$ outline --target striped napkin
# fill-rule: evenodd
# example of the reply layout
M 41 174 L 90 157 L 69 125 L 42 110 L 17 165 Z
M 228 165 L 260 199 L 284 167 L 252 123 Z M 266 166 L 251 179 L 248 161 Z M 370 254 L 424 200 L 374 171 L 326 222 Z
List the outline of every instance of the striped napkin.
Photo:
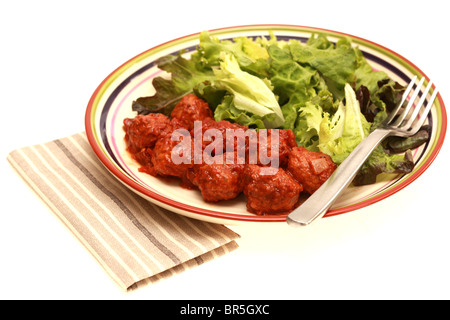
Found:
M 137 195 L 124 186 L 104 168 L 89 145 L 85 133 L 81 133 L 42 144 L 26 147 L 12 151 L 7 158 L 15 170 L 44 201 L 56 215 L 81 242 L 117 284 L 125 290 L 130 290 L 171 276 L 230 252 L 238 247 L 235 241 L 240 236 L 223 225 L 208 223 L 184 217 L 159 207 Z

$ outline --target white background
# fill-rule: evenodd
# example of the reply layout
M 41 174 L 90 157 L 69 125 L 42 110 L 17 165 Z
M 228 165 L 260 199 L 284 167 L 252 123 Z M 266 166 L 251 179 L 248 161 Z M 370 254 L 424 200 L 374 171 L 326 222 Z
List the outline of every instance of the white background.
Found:
M 449 19 L 445 1 L 323 1 L 245 1 L 241 0 L 213 1 L 40 1 L 2 1 L 0 5 L 0 105 L 2 114 L 0 126 L 1 159 L 0 254 L 0 298 L 5 299 L 450 299 L 450 216 L 448 208 L 449 154 L 448 138 L 432 166 L 411 185 L 386 200 L 349 214 L 323 219 L 309 228 L 294 229 L 284 224 L 246 225 L 231 228 L 242 236 L 236 251 L 189 271 L 132 293 L 123 293 L 84 248 L 14 173 L 6 161 L 6 154 L 14 149 L 70 135 L 84 130 L 84 114 L 89 98 L 99 83 L 115 68 L 138 53 L 168 40 L 204 30 L 237 25 L 274 23 L 313 26 L 349 33 L 377 42 L 401 54 L 419 66 L 437 85 L 445 102 L 450 105 L 448 42 Z

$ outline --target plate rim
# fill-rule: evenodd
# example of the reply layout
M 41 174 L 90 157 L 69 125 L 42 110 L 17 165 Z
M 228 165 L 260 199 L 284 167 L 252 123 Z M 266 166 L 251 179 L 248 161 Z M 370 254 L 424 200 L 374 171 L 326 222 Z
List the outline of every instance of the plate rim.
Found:
M 158 202 L 181 211 L 187 211 L 191 215 L 200 215 L 212 219 L 251 222 L 286 222 L 286 215 L 270 215 L 264 216 L 254 215 L 250 213 L 244 215 L 240 214 L 229 213 L 200 208 L 165 197 L 143 187 L 114 166 L 103 152 L 97 141 L 93 128 L 94 124 L 92 111 L 96 100 L 101 90 L 110 79 L 114 75 L 126 65 L 149 52 L 168 44 L 184 39 L 192 37 L 201 34 L 197 32 L 173 39 L 154 46 L 134 56 L 126 61 L 109 73 L 97 87 L 91 96 L 88 103 L 85 114 L 85 129 L 87 138 L 90 145 L 102 164 L 121 182 L 129 188 L 152 201 Z M 445 105 L 439 92 L 437 98 L 439 102 L 442 119 L 441 122 L 440 133 L 436 140 L 434 148 L 427 158 L 415 172 L 406 179 L 397 185 L 381 194 L 358 203 L 341 208 L 334 209 L 328 212 L 324 217 L 329 217 L 351 212 L 371 205 L 389 197 L 398 192 L 413 182 L 427 170 L 439 153 L 443 144 L 446 135 L 447 123 L 447 118 Z M 242 25 L 218 28 L 209 30 L 210 33 L 231 32 L 234 30 L 254 28 L 263 28 L 267 31 L 274 29 L 281 29 L 285 28 L 303 30 L 307 32 L 320 32 L 337 35 L 342 37 L 348 36 L 349 37 L 382 49 L 404 62 L 425 77 L 429 82 L 429 78 L 424 72 L 408 59 L 396 52 L 384 46 L 370 40 L 361 37 L 338 31 L 322 28 L 298 25 L 278 24 L 252 24 L 250 25 Z M 433 89 L 436 89 L 433 83 Z

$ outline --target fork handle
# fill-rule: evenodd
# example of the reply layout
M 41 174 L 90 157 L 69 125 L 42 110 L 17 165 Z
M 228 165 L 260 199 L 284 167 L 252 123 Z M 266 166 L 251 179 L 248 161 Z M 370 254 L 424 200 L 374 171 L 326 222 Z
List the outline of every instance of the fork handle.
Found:
M 315 220 L 323 216 L 335 201 L 352 181 L 361 167 L 373 151 L 385 137 L 389 135 L 390 131 L 383 129 L 376 129 L 363 140 L 338 167 L 334 172 L 303 204 L 293 211 L 287 217 L 287 223 L 294 226 L 306 226 Z

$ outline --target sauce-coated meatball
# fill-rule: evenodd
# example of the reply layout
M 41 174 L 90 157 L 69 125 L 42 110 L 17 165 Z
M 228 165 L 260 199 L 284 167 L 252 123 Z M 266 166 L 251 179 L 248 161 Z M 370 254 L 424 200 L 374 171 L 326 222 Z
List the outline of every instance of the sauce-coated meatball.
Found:
M 186 140 L 182 140 L 181 134 L 178 141 L 172 138 L 172 133 L 169 133 L 159 138 L 154 147 L 152 153 L 151 158 L 155 173 L 162 176 L 172 176 L 182 178 L 186 173 L 187 169 L 193 167 L 193 146 L 190 137 L 186 137 Z M 184 144 L 182 141 L 188 141 L 190 143 Z
M 288 174 L 282 168 L 265 168 L 255 165 L 246 165 L 244 172 L 244 193 L 247 198 L 247 209 L 251 212 L 261 215 L 271 213 L 284 213 L 288 212 L 294 208 L 298 201 L 300 192 L 302 191 L 302 186 L 298 183 Z M 266 174 L 264 170 L 272 170 L 271 174 Z
M 126 118 L 123 123 L 124 123 L 125 138 L 128 148 L 131 153 L 135 153 L 139 152 L 144 148 L 152 148 L 160 136 L 166 133 L 167 128 L 171 120 L 165 115 L 158 113 L 152 113 L 147 115 L 139 115 L 134 118 Z
M 305 191 L 312 195 L 330 176 L 336 168 L 336 164 L 331 159 L 328 155 L 323 153 L 310 151 L 302 147 L 295 147 L 290 152 L 288 164 L 288 169 L 287 169 L 296 180 L 303 185 Z
M 217 159 L 221 161 L 204 163 L 195 167 L 193 176 L 191 174 L 191 182 L 198 187 L 204 200 L 208 202 L 215 202 L 223 200 L 228 200 L 236 198 L 243 190 L 243 181 L 242 177 L 245 165 L 233 161 L 233 163 L 227 163 L 225 154 L 212 157 L 211 160 Z
M 194 127 L 194 121 L 203 121 L 206 119 L 212 119 L 213 115 L 211 110 L 206 102 L 193 94 L 188 94 L 183 97 L 180 101 L 174 108 L 171 113 L 171 119 L 178 119 L 188 130 L 192 130 Z

